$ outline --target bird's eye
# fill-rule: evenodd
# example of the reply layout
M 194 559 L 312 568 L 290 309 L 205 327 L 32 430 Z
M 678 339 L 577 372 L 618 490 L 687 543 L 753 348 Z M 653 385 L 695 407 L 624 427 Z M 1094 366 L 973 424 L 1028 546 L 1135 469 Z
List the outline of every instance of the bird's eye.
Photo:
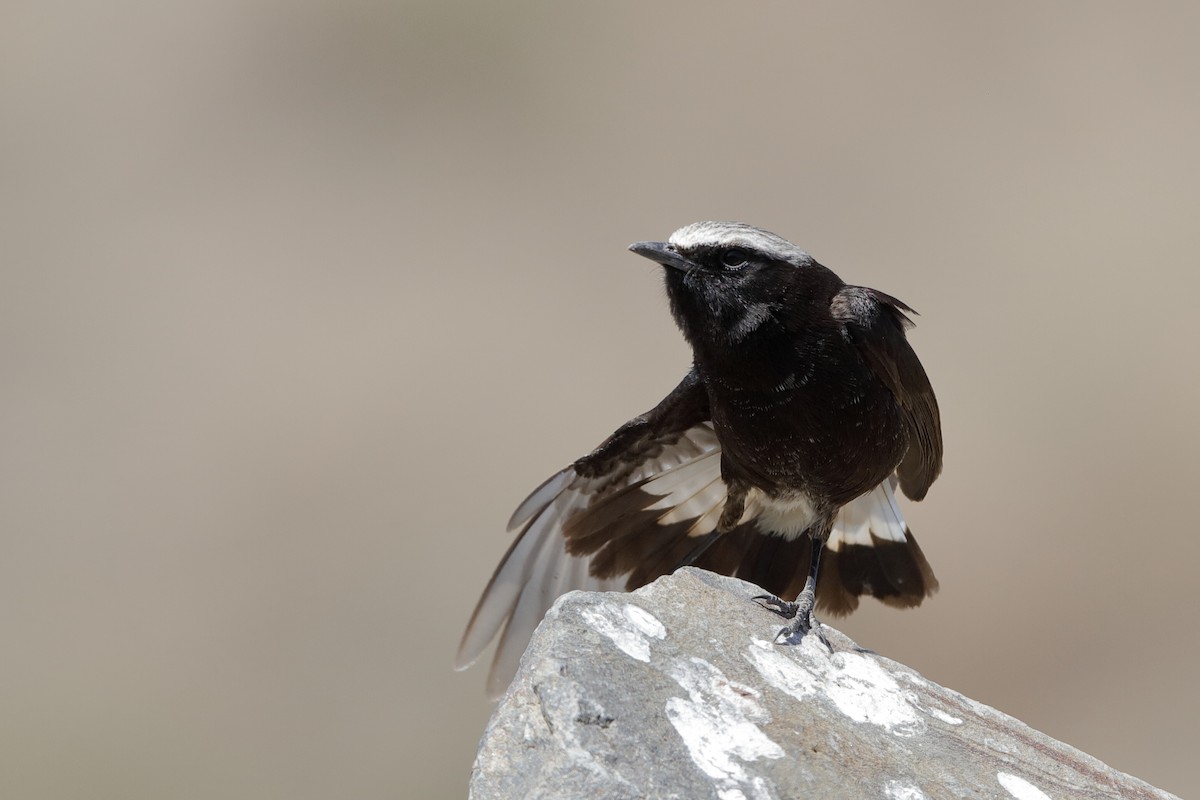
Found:
M 748 255 L 745 251 L 736 248 L 732 248 L 723 251 L 720 256 L 720 260 L 723 266 L 730 268 L 739 268 L 745 266 L 748 261 Z

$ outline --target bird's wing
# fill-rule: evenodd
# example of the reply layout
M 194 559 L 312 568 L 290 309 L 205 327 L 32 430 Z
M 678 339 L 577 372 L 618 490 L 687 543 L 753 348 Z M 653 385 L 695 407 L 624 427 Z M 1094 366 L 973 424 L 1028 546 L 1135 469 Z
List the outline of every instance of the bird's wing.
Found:
M 707 395 L 694 371 L 656 408 L 624 425 L 597 449 L 547 480 L 519 505 L 508 526 L 519 533 L 488 584 L 465 631 L 455 663 L 463 669 L 479 657 L 493 637 L 500 636 L 488 683 L 488 694 L 496 696 L 506 687 L 534 630 L 557 596 L 575 589 L 601 591 L 634 589 L 678 567 L 711 539 L 726 493 L 720 473 L 720 448 L 708 416 Z
M 909 450 L 897 469 L 899 484 L 905 495 L 914 500 L 922 500 L 941 470 L 943 449 L 938 405 L 930 382 L 918 358 L 906 339 L 905 330 L 913 322 L 904 314 L 913 310 L 902 302 L 881 292 L 863 287 L 849 286 L 843 289 L 835 308 L 844 309 L 841 318 L 851 339 L 870 368 L 889 388 L 906 413 L 909 431 Z

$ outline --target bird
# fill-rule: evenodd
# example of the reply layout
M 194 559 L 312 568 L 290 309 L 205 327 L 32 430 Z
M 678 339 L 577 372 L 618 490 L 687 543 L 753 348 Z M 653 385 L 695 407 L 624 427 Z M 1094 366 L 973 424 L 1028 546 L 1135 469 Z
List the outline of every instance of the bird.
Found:
M 750 581 L 768 592 L 756 599 L 790 621 L 775 640 L 795 643 L 814 630 L 828 647 L 814 612 L 846 615 L 868 594 L 894 607 L 914 607 L 938 589 L 938 581 L 900 511 L 895 490 L 921 501 L 942 470 L 943 448 L 939 409 L 930 380 L 906 337 L 914 309 L 882 291 L 848 284 L 792 242 L 765 230 L 737 222 L 697 222 L 678 229 L 664 242 L 636 242 L 628 250 L 661 265 L 671 312 L 694 356 L 684 378 L 658 405 L 626 422 L 596 448 L 544 481 L 516 508 L 507 527 L 517 535 L 482 594 L 462 638 L 454 666 L 465 670 L 499 636 L 486 690 L 494 698 L 508 686 L 535 627 L 556 598 L 569 590 L 632 591 L 686 564 Z

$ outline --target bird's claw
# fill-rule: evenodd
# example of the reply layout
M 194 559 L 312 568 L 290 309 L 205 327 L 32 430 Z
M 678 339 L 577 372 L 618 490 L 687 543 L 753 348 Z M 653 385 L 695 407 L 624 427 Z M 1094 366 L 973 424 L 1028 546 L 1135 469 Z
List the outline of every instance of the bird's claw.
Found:
M 822 629 L 824 625 L 814 618 L 810 610 L 806 618 L 797 618 L 790 624 L 779 631 L 774 640 L 778 644 L 798 644 L 811 633 L 820 641 L 829 652 L 833 653 L 833 648 Z
M 786 619 L 794 619 L 800 608 L 799 603 L 787 601 L 773 595 L 765 594 L 752 598 L 753 601 L 765 609 L 770 610 Z
M 781 629 L 774 639 L 774 643 L 797 644 L 809 633 L 813 633 L 829 651 L 833 653 L 833 648 L 822 630 L 823 625 L 814 617 L 814 602 L 803 602 L 804 596 L 801 597 L 801 602 L 786 601 L 773 595 L 766 594 L 751 598 L 759 605 L 791 621 L 787 626 Z

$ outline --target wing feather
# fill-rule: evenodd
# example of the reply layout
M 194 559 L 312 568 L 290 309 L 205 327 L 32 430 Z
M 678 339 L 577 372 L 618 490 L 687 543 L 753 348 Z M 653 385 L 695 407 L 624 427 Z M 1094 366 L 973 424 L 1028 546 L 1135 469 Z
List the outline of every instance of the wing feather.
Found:
M 478 659 L 492 639 L 500 636 L 488 683 L 489 694 L 496 695 L 506 687 L 536 626 L 557 597 L 574 589 L 610 591 L 635 588 L 679 566 L 678 562 L 698 546 L 695 537 L 711 532 L 726 494 L 719 467 L 719 449 L 710 424 L 705 422 L 677 437 L 678 442 L 664 443 L 651 458 L 627 471 L 625 479 L 637 482 L 622 486 L 603 477 L 582 477 L 573 466 L 561 471 L 539 486 L 514 514 L 514 521 L 523 527 L 483 593 L 464 634 L 454 666 L 462 670 Z M 663 566 L 649 574 L 644 571 L 648 555 Z M 578 552 L 579 542 L 595 540 L 593 547 Z M 624 498 L 629 508 L 620 510 Z
M 910 448 L 897 470 L 899 484 L 906 496 L 914 500 L 922 500 L 942 469 L 943 447 L 938 404 L 925 370 L 906 338 L 905 329 L 913 324 L 904 312 L 915 313 L 909 306 L 885 293 L 863 287 L 849 286 L 843 289 L 842 301 L 837 305 L 848 333 L 855 342 L 864 360 L 892 392 L 906 413 Z
M 659 553 L 690 552 L 698 543 L 687 536 L 711 509 L 725 500 L 720 481 L 719 445 L 708 416 L 707 395 L 693 370 L 658 407 L 624 425 L 592 453 L 547 479 L 519 504 L 508 525 L 519 532 L 484 591 L 467 626 L 454 663 L 461 670 L 477 660 L 493 639 L 499 638 L 488 682 L 489 694 L 496 695 L 507 685 L 536 626 L 557 597 L 573 589 L 616 590 L 632 588 L 629 574 L 645 565 L 637 558 L 640 547 Z M 605 548 L 615 539 L 634 540 L 635 546 Z M 566 533 L 575 528 L 587 535 L 574 542 Z M 672 515 L 664 525 L 656 520 Z

